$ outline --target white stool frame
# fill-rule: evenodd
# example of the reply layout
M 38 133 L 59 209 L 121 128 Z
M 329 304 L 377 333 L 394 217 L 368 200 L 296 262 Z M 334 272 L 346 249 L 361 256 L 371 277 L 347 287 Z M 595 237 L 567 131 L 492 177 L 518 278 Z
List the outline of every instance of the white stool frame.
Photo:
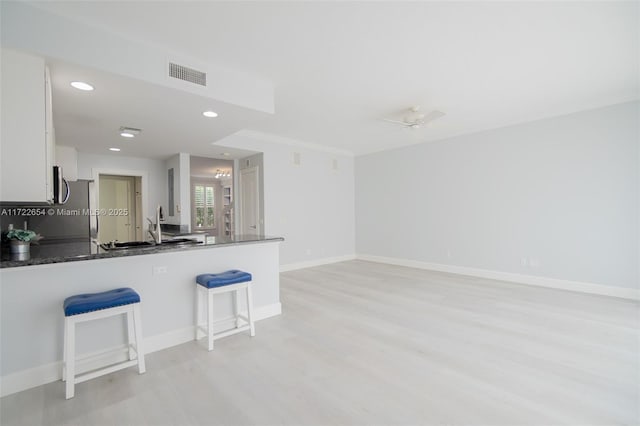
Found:
M 69 316 L 65 316 L 64 347 L 62 374 L 62 380 L 66 382 L 66 399 L 73 398 L 75 393 L 75 385 L 82 382 L 138 364 L 139 374 L 143 374 L 146 370 L 144 357 L 140 302 L 125 305 Z M 127 334 L 128 342 L 127 347 L 129 360 L 120 363 L 79 375 L 76 375 L 76 362 L 82 359 L 76 359 L 75 348 L 75 340 L 76 324 L 83 322 L 105 318 L 123 314 L 127 315 Z
M 231 335 L 249 330 L 251 338 L 255 336 L 255 328 L 254 323 L 251 281 L 211 288 L 207 288 L 199 284 L 196 284 L 196 341 L 207 335 L 208 341 L 208 350 L 212 351 L 214 347 L 214 340 Z M 234 306 L 235 328 L 214 334 L 213 329 L 214 322 L 213 297 L 216 294 L 226 293 L 228 292 L 234 292 Z M 242 289 L 246 289 L 247 312 L 247 316 L 241 315 L 239 310 L 240 292 Z M 203 298 L 206 302 L 206 324 L 201 324 L 200 322 L 202 307 L 201 299 Z M 241 326 L 241 320 L 247 323 Z M 203 332 L 203 336 L 199 335 Z

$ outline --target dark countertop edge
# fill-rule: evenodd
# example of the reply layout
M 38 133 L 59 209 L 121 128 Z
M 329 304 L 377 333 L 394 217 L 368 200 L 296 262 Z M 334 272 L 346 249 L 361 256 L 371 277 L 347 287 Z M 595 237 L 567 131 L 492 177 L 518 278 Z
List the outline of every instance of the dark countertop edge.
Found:
M 25 261 L 4 261 L 0 262 L 0 270 L 14 269 L 23 267 L 69 263 L 71 262 L 95 260 L 108 259 L 127 257 L 175 252 L 181 252 L 194 250 L 209 249 L 242 245 L 259 244 L 285 241 L 283 237 L 269 237 L 264 239 L 251 241 L 227 242 L 223 243 L 174 246 L 158 248 L 133 249 L 75 256 L 39 258 L 32 259 Z

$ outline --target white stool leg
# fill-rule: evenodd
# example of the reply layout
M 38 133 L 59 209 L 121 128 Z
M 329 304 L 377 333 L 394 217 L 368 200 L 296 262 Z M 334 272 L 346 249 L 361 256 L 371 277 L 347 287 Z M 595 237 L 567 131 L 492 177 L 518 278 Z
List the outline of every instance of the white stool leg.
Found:
M 234 310 L 235 320 L 235 328 L 239 328 L 241 324 L 240 316 L 239 318 L 240 312 L 240 290 L 237 290 L 233 292 L 234 302 L 234 306 L 235 312 Z
M 66 365 L 66 399 L 74 398 L 75 372 L 75 322 L 73 318 L 69 317 L 65 317 L 66 328 L 67 332 L 66 343 L 66 358 L 67 356 Z
M 208 350 L 211 351 L 214 349 L 214 339 L 213 318 L 214 314 L 213 303 L 213 293 L 209 289 L 207 292 L 207 306 L 208 310 L 207 317 L 207 322 L 208 344 Z
M 65 315 L 64 324 L 64 335 L 63 352 L 62 373 L 62 382 L 66 381 L 66 373 L 67 351 L 67 346 L 68 322 L 66 317 Z
M 146 369 L 145 361 L 144 356 L 144 349 L 142 328 L 141 311 L 141 307 L 140 303 L 133 304 L 133 314 L 135 333 L 135 342 L 137 354 L 139 374 L 145 373 Z
M 129 360 L 134 360 L 134 351 L 132 346 L 135 340 L 134 320 L 132 312 L 126 312 L 127 329 L 128 351 L 129 356 Z M 136 343 L 136 351 L 139 349 Z
M 252 290 L 252 287 L 251 282 L 249 282 L 246 288 L 247 300 L 247 309 L 250 328 L 250 334 L 252 337 L 255 336 L 255 330 L 253 314 Z
M 195 304 L 196 302 L 195 316 L 195 320 L 196 328 L 195 337 L 196 341 L 200 339 L 201 330 L 200 329 L 202 314 L 202 302 L 201 298 L 202 290 L 202 286 L 196 284 L 196 297 Z

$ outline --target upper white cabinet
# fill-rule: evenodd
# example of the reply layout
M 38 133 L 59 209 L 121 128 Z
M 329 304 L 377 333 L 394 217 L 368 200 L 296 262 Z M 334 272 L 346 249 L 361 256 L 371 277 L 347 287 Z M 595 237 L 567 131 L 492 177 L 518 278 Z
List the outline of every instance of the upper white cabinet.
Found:
M 1 49 L 1 60 L 0 161 L 0 202 L 37 203 L 51 202 L 53 198 L 52 166 L 55 153 L 51 105 L 51 87 L 43 58 L 7 49 Z

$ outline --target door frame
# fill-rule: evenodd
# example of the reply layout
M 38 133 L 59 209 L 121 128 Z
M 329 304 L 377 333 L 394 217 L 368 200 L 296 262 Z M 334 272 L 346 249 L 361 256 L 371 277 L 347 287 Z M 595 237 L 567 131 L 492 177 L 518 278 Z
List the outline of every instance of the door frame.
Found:
M 141 186 L 141 211 L 137 213 L 140 219 L 142 238 L 144 240 L 146 235 L 145 226 L 145 218 L 147 218 L 148 194 L 148 172 L 140 170 L 130 170 L 106 168 L 92 168 L 92 178 L 94 182 L 95 194 L 95 205 L 93 208 L 97 210 L 100 208 L 99 203 L 99 179 L 100 175 L 132 176 L 140 178 Z
M 105 190 L 105 186 L 108 182 L 110 186 L 108 193 L 109 197 L 115 203 L 108 206 L 111 207 L 124 207 L 125 198 L 129 210 L 126 215 L 127 223 L 123 223 L 122 218 L 125 216 L 102 216 L 101 227 L 100 232 L 106 231 L 105 226 L 107 222 L 111 222 L 113 229 L 110 230 L 116 234 L 104 235 L 97 234 L 100 241 L 138 241 L 141 228 L 139 213 L 137 204 L 140 198 L 137 194 L 137 183 L 140 179 L 134 176 L 108 175 L 102 173 L 99 177 L 99 184 L 101 192 L 98 199 L 101 203 Z M 126 188 L 126 192 L 123 191 L 122 183 Z M 127 235 L 120 235 L 125 232 Z
M 256 235 L 262 235 L 262 226 L 260 222 L 261 215 L 260 206 L 260 166 L 257 165 L 239 170 L 239 192 L 236 193 L 236 200 L 240 200 L 239 210 L 240 228 L 241 232 L 245 228 L 244 208 L 243 195 L 245 190 L 243 177 L 246 172 L 255 171 L 256 179 L 256 212 L 257 216 L 256 227 Z

